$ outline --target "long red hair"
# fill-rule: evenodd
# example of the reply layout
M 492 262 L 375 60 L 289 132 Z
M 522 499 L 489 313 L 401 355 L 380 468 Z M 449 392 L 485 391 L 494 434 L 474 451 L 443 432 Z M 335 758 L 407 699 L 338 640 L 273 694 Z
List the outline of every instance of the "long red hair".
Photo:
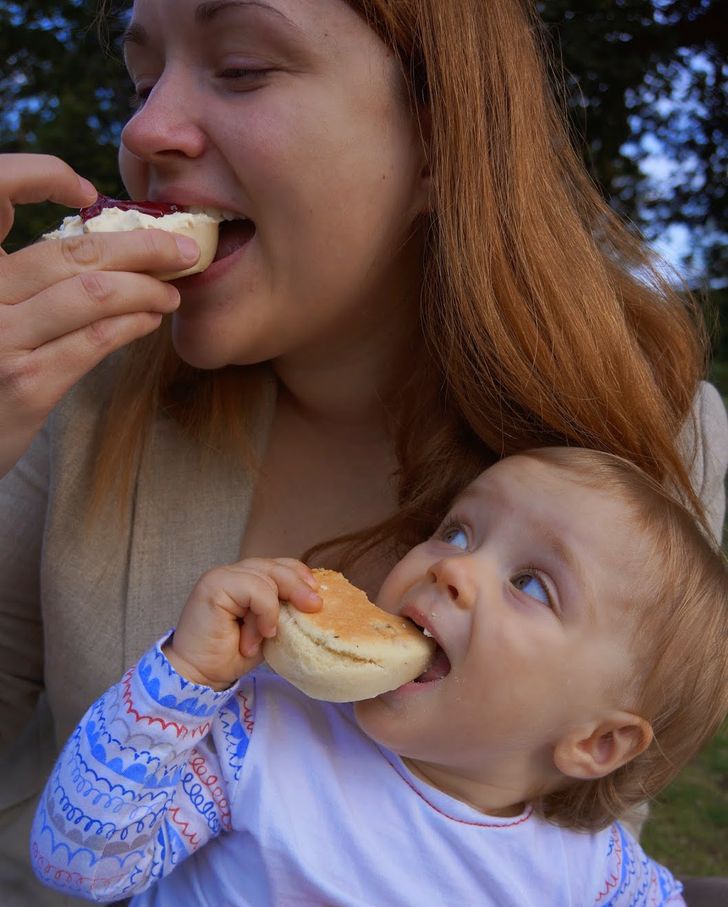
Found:
M 399 464 L 399 508 L 389 521 L 348 538 L 350 555 L 387 539 L 406 547 L 437 523 L 453 495 L 495 458 L 537 446 L 568 445 L 595 448 L 623 456 L 657 479 L 676 487 L 700 512 L 677 441 L 705 367 L 705 353 L 698 314 L 661 277 L 638 238 L 616 218 L 591 182 L 570 142 L 564 118 L 552 95 L 539 23 L 531 4 L 519 0 L 349 0 L 399 57 L 413 113 L 421 117 L 432 177 L 433 201 L 427 224 L 421 291 L 422 349 L 410 383 L 390 405 Z M 98 501 L 124 476 L 129 476 L 155 408 L 174 399 L 174 415 L 185 429 L 215 450 L 243 449 L 245 433 L 243 397 L 255 395 L 254 370 L 231 368 L 212 373 L 197 372 L 179 361 L 166 336 L 158 335 L 128 350 L 101 441 L 95 485 Z

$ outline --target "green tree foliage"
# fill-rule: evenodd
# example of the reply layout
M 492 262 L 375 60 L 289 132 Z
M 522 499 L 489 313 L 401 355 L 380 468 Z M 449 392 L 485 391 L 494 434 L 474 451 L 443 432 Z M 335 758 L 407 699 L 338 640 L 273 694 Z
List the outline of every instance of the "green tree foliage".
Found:
M 725 275 L 726 173 L 728 166 L 728 67 L 725 63 L 728 23 L 723 0 L 546 0 L 537 3 L 554 53 L 554 81 L 572 120 L 574 135 L 596 180 L 614 207 L 635 221 L 650 238 L 656 238 L 670 224 L 683 223 L 692 229 L 708 279 Z M 113 149 L 119 140 L 120 124 L 129 113 L 129 88 L 114 41 L 121 29 L 121 16 L 109 20 L 110 50 L 101 48 L 94 23 L 95 0 L 28 0 L 18 3 L 0 1 L 0 59 L 5 61 L 0 76 L 0 147 L 4 150 L 39 150 L 60 155 L 109 194 L 121 191 Z M 58 214 L 42 210 L 20 212 L 13 238 L 19 245 L 38 235 Z M 675 162 L 674 172 L 664 173 L 660 190 L 640 172 L 640 163 L 658 142 L 666 158 Z
M 116 151 L 122 122 L 128 114 L 130 89 L 120 57 L 112 44 L 123 28 L 120 18 L 110 22 L 108 50 L 102 47 L 94 20 L 94 4 L 80 0 L 24 0 L 20 4 L 0 1 L 0 60 L 4 61 L 0 70 L 0 150 L 5 151 L 39 151 L 60 156 L 107 194 L 116 194 L 121 190 L 116 161 Z M 18 212 L 11 240 L 5 247 L 9 250 L 24 245 L 54 224 L 63 211 L 55 205 L 24 207 Z
M 570 0 L 547 0 L 536 5 L 547 24 L 554 53 L 556 81 L 565 83 L 566 101 L 575 134 L 594 177 L 614 207 L 634 221 L 653 240 L 670 224 L 685 224 L 695 237 L 696 265 L 702 257 L 705 276 L 711 281 L 728 276 L 726 247 L 728 188 L 728 15 L 723 0 L 591 0 L 578 4 Z M 673 164 L 662 166 L 658 180 L 645 178 L 639 165 L 657 148 Z

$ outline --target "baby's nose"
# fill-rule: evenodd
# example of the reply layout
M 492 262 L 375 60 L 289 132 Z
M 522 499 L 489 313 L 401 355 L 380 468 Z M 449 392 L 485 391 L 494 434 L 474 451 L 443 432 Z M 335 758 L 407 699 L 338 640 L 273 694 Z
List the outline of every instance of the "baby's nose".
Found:
M 442 591 L 446 593 L 452 602 L 461 608 L 470 608 L 475 601 L 477 590 L 466 555 L 452 558 L 445 558 L 432 565 L 429 571 L 429 575 L 431 582 L 439 586 Z

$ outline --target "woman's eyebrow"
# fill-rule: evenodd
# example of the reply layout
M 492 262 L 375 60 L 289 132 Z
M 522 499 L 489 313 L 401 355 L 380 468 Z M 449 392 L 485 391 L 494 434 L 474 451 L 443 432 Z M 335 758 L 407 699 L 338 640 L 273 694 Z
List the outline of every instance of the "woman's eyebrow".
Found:
M 280 10 L 261 0 L 210 0 L 210 2 L 201 3 L 194 11 L 194 20 L 197 25 L 207 25 L 219 14 L 234 9 L 252 9 L 257 8 L 274 14 L 284 20 L 286 24 L 297 31 L 301 28 Z M 147 31 L 139 24 L 132 22 L 127 27 L 121 37 L 120 42 L 122 47 L 132 44 L 144 47 L 149 43 L 149 36 Z
M 194 16 L 196 24 L 207 24 L 219 13 L 232 8 L 258 8 L 276 15 L 283 19 L 288 25 L 300 31 L 296 24 L 279 9 L 262 0 L 210 0 L 200 4 L 195 11 Z

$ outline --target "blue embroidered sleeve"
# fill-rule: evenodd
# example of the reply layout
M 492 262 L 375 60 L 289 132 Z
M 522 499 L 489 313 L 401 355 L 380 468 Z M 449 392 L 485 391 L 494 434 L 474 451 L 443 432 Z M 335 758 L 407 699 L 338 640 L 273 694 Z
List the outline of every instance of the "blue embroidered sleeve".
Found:
M 618 822 L 611 827 L 604 883 L 595 901 L 595 907 L 686 907 L 682 895 L 682 885 L 676 881 L 668 870 L 648 857 L 634 838 Z
M 99 901 L 118 899 L 143 891 L 207 841 L 230 828 L 229 789 L 239 778 L 252 727 L 252 693 L 240 694 L 237 686 L 219 693 L 180 678 L 160 651 L 165 638 L 90 708 L 64 748 L 52 772 L 37 809 L 31 837 L 31 853 L 34 870 L 42 882 L 61 891 Z

